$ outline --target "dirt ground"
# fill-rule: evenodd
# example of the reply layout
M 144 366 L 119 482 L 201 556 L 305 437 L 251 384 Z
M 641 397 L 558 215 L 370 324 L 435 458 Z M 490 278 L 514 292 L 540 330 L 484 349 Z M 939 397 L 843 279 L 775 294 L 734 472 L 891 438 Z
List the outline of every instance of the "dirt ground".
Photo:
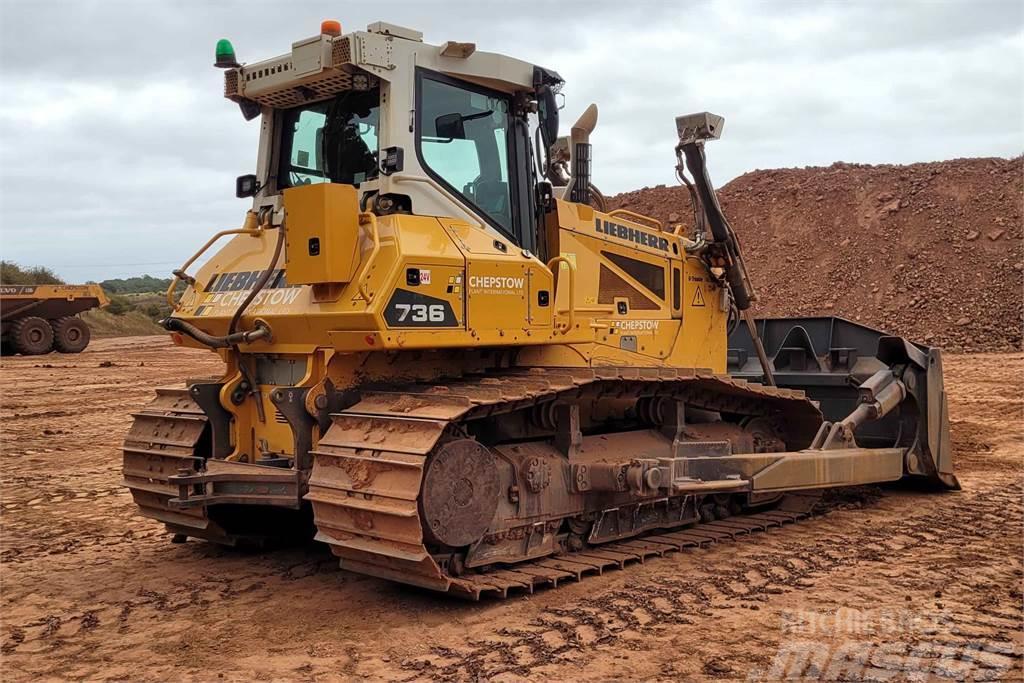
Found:
M 776 680 L 782 678 L 904 680 L 927 678 L 1022 679 L 1022 592 L 1022 409 L 1024 405 L 1024 354 L 947 355 L 946 367 L 957 464 L 964 491 L 946 494 L 870 489 L 837 499 L 831 513 L 734 543 L 662 558 L 530 596 L 473 604 L 346 573 L 320 545 L 250 554 L 193 541 L 175 546 L 158 524 L 135 516 L 131 498 L 120 485 L 120 443 L 133 410 L 147 402 L 154 387 L 217 372 L 215 356 L 173 347 L 162 337 L 98 340 L 84 355 L 2 359 L 2 574 L 2 679 L 259 680 L 327 680 L 343 678 L 556 680 L 663 679 Z

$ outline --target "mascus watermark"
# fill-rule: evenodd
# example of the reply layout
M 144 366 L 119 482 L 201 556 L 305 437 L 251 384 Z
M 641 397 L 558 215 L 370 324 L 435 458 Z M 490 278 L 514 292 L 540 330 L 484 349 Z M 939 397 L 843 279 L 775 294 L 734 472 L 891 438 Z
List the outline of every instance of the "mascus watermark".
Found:
M 872 610 L 841 609 L 834 612 L 800 610 L 783 612 L 781 622 L 782 636 L 778 650 L 768 666 L 750 673 L 748 681 L 803 680 L 835 681 L 840 680 L 903 681 L 944 679 L 985 681 L 1003 679 L 1022 655 L 1011 641 L 981 638 L 975 633 L 961 634 L 951 614 L 944 610 L 924 611 L 886 609 Z

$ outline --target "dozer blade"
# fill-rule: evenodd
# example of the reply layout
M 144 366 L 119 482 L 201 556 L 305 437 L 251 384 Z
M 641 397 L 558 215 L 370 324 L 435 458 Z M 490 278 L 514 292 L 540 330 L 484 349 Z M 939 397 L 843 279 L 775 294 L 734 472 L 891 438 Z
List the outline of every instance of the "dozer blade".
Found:
M 902 401 L 882 417 L 858 424 L 853 433 L 857 446 L 871 448 L 901 448 L 906 450 L 904 466 L 906 475 L 944 488 L 960 489 L 953 468 L 946 394 L 944 390 L 941 351 L 837 317 L 757 319 L 756 324 L 778 386 L 802 390 L 819 405 L 824 418 L 832 424 L 847 420 L 864 402 L 865 388 L 880 370 L 887 370 L 901 382 L 906 394 Z M 733 377 L 760 382 L 764 375 L 748 330 L 740 325 L 729 337 L 728 371 Z

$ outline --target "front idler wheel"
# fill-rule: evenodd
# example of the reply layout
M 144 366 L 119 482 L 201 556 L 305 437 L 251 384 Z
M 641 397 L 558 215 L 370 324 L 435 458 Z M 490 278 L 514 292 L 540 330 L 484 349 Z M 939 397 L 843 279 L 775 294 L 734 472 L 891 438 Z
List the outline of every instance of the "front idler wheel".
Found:
M 500 477 L 496 460 L 490 451 L 473 439 L 456 439 L 443 444 L 428 459 L 424 476 L 421 503 L 425 534 L 436 544 L 453 548 L 467 546 L 479 540 L 487 530 L 493 519 L 499 500 Z

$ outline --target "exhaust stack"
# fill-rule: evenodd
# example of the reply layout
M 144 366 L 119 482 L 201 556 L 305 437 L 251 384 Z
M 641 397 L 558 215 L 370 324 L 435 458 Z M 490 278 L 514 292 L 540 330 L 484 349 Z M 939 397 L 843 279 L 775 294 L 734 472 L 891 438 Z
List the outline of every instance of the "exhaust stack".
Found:
M 590 136 L 597 124 L 598 110 L 596 104 L 590 104 L 572 127 L 570 133 L 572 169 L 566 193 L 569 197 L 570 201 L 589 205 L 591 197 L 590 189 L 591 179 L 592 146 L 590 142 Z

